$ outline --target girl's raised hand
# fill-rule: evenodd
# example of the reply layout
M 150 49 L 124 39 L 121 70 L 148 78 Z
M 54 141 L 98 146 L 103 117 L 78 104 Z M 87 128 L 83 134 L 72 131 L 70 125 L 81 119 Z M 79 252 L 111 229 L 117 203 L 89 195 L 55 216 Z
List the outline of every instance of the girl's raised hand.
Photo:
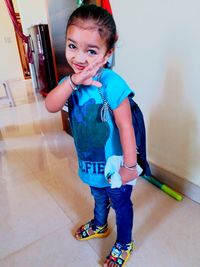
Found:
M 100 87 L 103 85 L 98 81 L 93 80 L 93 78 L 101 67 L 105 66 L 103 65 L 108 61 L 104 58 L 99 59 L 98 57 L 98 59 L 94 61 L 83 70 L 81 72 L 75 73 L 72 76 L 72 80 L 74 84 L 79 85 L 93 85 L 99 87 Z

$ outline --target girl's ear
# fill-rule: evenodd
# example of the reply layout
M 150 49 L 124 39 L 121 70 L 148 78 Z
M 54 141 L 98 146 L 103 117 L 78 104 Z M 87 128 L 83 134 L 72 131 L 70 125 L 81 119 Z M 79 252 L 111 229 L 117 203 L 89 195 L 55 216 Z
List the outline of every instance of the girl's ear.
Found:
M 108 50 L 106 54 L 106 58 L 107 56 L 108 58 L 113 54 L 114 50 L 114 48 L 112 48 Z
M 113 54 L 114 50 L 114 48 L 112 48 L 108 50 L 105 55 L 105 59 L 108 60 L 111 55 Z

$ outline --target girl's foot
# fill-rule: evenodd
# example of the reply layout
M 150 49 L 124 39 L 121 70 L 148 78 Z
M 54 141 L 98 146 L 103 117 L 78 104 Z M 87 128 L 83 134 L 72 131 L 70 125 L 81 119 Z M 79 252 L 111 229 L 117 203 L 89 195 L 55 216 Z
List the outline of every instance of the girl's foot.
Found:
M 78 240 L 88 240 L 94 238 L 103 238 L 108 236 L 109 234 L 108 224 L 107 223 L 103 226 L 95 226 L 93 220 L 92 220 L 87 223 L 79 227 L 75 234 L 75 238 Z
M 105 261 L 103 266 L 106 267 L 124 267 L 132 252 L 134 248 L 134 243 L 132 242 L 123 246 L 116 242 L 112 249 L 110 253 L 107 257 Z

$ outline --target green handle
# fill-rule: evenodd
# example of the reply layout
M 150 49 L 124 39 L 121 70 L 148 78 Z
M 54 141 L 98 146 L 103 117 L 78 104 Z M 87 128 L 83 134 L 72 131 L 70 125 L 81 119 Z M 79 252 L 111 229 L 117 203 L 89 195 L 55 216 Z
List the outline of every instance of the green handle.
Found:
M 180 201 L 183 199 L 183 196 L 166 185 L 162 183 L 157 179 L 151 176 L 147 176 L 146 175 L 142 176 L 143 178 L 153 184 L 157 187 L 161 189 L 161 190 L 177 200 Z
M 162 183 L 158 180 L 151 176 L 147 176 L 146 175 L 142 176 L 142 177 L 157 187 L 161 189 L 163 185 L 163 183 Z
M 161 188 L 161 190 L 165 192 L 169 195 L 176 199 L 176 200 L 181 201 L 183 198 L 184 197 L 177 192 L 173 190 L 166 185 L 164 184 Z

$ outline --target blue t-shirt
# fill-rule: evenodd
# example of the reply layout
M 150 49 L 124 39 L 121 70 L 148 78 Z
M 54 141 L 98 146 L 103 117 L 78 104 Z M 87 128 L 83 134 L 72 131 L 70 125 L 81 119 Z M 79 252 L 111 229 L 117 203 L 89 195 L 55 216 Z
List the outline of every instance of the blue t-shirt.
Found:
M 122 148 L 120 142 L 119 132 L 114 120 L 112 113 L 109 113 L 108 120 L 105 122 L 101 120 L 100 112 L 102 105 L 102 99 L 96 86 L 80 86 L 78 90 L 73 92 L 68 100 L 69 110 L 69 117 L 77 153 L 79 165 L 79 170 L 78 172 L 81 179 L 90 186 L 101 187 L 111 186 L 106 180 L 104 174 L 104 167 L 108 158 L 113 155 L 122 155 Z M 109 104 L 109 105 L 112 110 L 116 109 L 125 98 L 133 93 L 125 81 L 117 74 L 113 71 L 108 69 L 102 69 L 101 71 L 100 82 L 102 83 L 101 92 Z M 93 78 L 97 80 L 97 76 Z

